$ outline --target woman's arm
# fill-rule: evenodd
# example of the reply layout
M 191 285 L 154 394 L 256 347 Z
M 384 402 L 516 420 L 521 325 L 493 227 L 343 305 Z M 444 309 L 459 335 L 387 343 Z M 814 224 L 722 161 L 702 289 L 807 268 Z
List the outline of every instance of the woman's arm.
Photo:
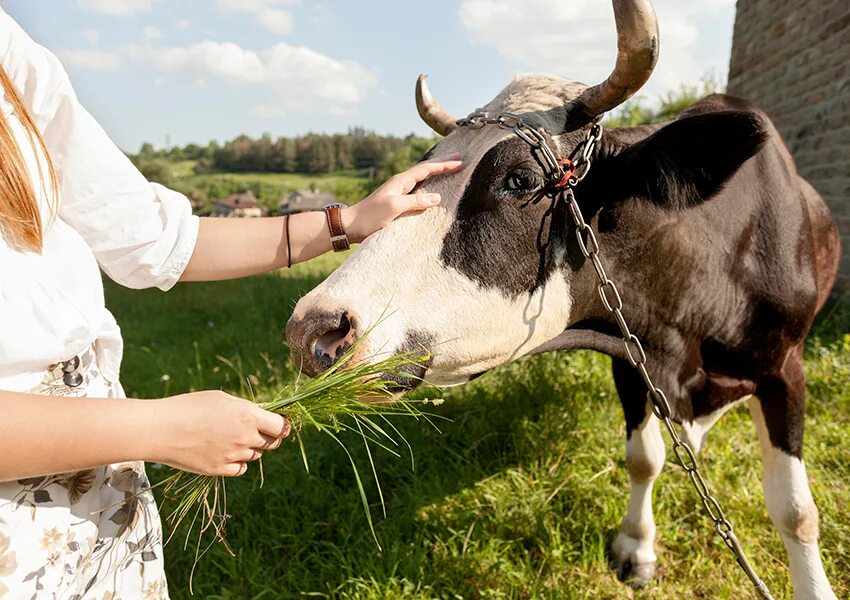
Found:
M 0 391 L 0 482 L 57 473 L 71 472 L 123 461 L 140 460 L 160 462 L 189 471 L 213 475 L 238 476 L 245 472 L 248 462 L 259 458 L 264 450 L 276 448 L 289 431 L 289 426 L 283 417 L 263 410 L 253 403 L 219 391 L 194 392 L 160 400 L 146 400 L 103 398 L 70 398 Z
M 285 233 L 280 220 L 228 220 L 223 223 L 205 219 L 202 227 L 184 195 L 147 181 L 77 99 L 69 79 L 56 56 L 36 43 L 0 8 L 0 60 L 32 114 L 58 172 L 61 195 L 58 216 L 80 234 L 92 250 L 103 272 L 125 287 L 170 289 L 177 281 L 226 279 L 270 270 L 287 265 Z M 368 199 L 345 213 L 350 239 L 357 242 L 405 211 L 427 209 L 426 194 L 421 198 L 407 196 L 419 181 L 431 174 L 446 173 L 461 167 L 457 160 L 446 163 L 422 163 L 388 181 Z M 327 251 L 330 246 L 321 222 L 314 214 L 293 218 L 291 243 L 293 263 L 306 260 Z
M 285 217 L 255 219 L 225 219 L 207 218 L 201 219 L 197 241 L 191 258 L 181 277 L 180 281 L 205 281 L 229 279 L 265 272 L 285 267 L 288 263 Z M 362 202 L 342 210 L 343 224 L 351 242 L 358 243 L 403 213 L 421 210 L 440 204 L 439 194 L 410 194 L 417 184 L 430 176 L 458 171 L 462 165 L 455 154 L 441 160 L 421 162 L 406 171 L 391 178 Z M 328 252 L 332 248 L 324 212 L 309 212 L 291 215 L 289 227 L 292 265 Z

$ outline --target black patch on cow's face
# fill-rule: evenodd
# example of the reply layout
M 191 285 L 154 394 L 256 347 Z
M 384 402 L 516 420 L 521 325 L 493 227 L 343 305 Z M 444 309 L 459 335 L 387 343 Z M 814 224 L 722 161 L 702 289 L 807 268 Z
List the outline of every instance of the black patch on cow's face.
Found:
M 491 147 L 478 163 L 458 204 L 455 221 L 443 241 L 441 257 L 444 264 L 457 270 L 484 287 L 498 289 L 513 297 L 532 292 L 543 284 L 556 267 L 555 252 L 563 246 L 567 222 L 567 212 L 563 206 L 554 205 L 546 193 L 548 181 L 539 159 L 528 144 L 518 138 L 510 137 Z
M 426 371 L 433 363 L 433 358 L 430 353 L 429 349 L 435 347 L 435 337 L 431 334 L 416 329 L 406 332 L 404 341 L 395 351 L 395 355 L 408 355 L 412 360 L 407 364 L 402 366 L 394 373 L 385 373 L 380 379 L 392 382 L 389 387 L 393 391 L 407 391 L 417 387 L 423 383 Z

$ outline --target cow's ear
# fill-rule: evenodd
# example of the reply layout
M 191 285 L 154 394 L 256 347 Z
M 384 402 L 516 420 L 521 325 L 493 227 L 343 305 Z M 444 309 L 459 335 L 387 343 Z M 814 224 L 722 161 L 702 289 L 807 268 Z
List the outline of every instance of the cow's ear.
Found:
M 768 137 L 768 127 L 764 117 L 755 111 L 721 111 L 680 117 L 641 140 L 615 149 L 607 160 L 602 161 L 606 166 L 595 171 L 596 176 L 603 176 L 610 182 L 617 182 L 616 196 L 643 196 L 660 205 L 672 208 L 685 208 L 702 202 L 711 197 L 743 163 L 759 150 Z M 612 142 L 617 146 L 617 137 L 615 129 Z M 624 131 L 621 139 L 632 137 Z

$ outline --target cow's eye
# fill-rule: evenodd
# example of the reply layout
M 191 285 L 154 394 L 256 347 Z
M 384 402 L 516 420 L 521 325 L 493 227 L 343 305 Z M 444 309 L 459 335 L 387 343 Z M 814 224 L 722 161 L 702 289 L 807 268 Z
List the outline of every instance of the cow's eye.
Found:
M 536 185 L 536 179 L 532 173 L 523 171 L 516 171 L 511 173 L 505 178 L 503 186 L 505 190 L 513 192 L 527 192 L 533 190 Z

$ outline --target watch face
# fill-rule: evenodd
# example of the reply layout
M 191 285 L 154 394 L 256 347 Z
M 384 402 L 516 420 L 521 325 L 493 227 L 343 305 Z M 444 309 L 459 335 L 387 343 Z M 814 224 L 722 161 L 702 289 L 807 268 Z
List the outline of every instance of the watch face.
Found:
M 338 202 L 334 203 L 327 204 L 324 208 L 324 209 L 328 209 L 336 207 L 344 208 L 346 205 L 342 203 Z

